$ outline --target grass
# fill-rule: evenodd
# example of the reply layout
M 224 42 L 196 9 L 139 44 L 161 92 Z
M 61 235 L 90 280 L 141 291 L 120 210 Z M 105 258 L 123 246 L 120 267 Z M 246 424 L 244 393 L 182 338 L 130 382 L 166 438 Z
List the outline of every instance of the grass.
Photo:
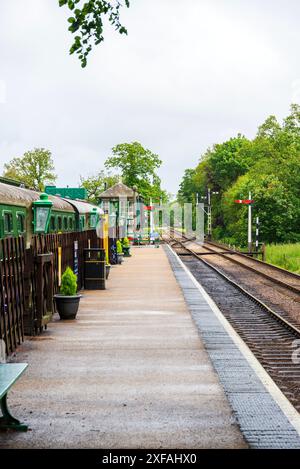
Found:
M 295 243 L 293 244 L 276 244 L 266 245 L 266 260 L 267 262 L 278 266 L 296 273 L 300 274 L 300 243 Z

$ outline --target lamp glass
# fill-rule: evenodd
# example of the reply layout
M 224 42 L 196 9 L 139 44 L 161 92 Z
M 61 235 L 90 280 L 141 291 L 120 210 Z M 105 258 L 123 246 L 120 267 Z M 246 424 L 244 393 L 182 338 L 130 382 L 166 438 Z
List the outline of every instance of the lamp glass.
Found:
M 39 233 L 44 233 L 46 232 L 48 217 L 49 219 L 50 207 L 38 207 L 37 205 L 36 210 L 36 216 L 35 231 Z
M 97 224 L 97 213 L 92 213 L 90 216 L 90 222 L 91 228 L 95 228 Z

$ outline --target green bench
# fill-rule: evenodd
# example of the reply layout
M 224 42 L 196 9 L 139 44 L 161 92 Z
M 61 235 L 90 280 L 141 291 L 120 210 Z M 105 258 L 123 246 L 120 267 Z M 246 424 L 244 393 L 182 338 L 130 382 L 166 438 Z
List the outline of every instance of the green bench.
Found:
M 7 393 L 22 374 L 28 366 L 26 363 L 8 363 L 6 364 L 0 364 L 0 405 L 2 413 L 2 417 L 0 417 L 0 429 L 12 429 L 20 431 L 28 431 L 28 426 L 21 423 L 10 414 L 7 404 Z

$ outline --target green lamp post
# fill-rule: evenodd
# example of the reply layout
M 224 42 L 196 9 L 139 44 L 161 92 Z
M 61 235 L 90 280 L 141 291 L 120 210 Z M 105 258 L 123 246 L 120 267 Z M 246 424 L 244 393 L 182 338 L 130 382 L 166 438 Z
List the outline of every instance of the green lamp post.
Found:
M 93 208 L 91 212 L 90 213 L 90 224 L 91 228 L 96 228 L 98 221 L 98 217 L 97 208 Z
M 42 193 L 39 200 L 33 202 L 33 207 L 34 217 L 33 221 L 34 229 L 34 233 L 39 234 L 46 234 L 48 230 L 50 218 L 51 210 L 53 203 L 49 199 L 47 194 Z

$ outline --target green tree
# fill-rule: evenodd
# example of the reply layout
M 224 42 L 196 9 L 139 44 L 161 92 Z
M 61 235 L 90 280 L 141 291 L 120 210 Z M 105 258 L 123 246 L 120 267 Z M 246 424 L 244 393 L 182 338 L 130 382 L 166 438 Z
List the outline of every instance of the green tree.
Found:
M 264 138 L 269 138 L 274 139 L 279 135 L 277 134 L 281 131 L 281 127 L 276 118 L 274 115 L 270 115 L 263 124 L 259 126 L 257 134 L 257 137 Z
M 255 202 L 253 208 L 254 214 L 259 216 L 261 224 L 261 237 L 263 241 L 270 242 L 300 241 L 300 162 L 299 105 L 292 105 L 290 114 L 284 119 L 282 127 L 274 116 L 270 116 L 259 128 L 256 138 L 243 147 L 240 153 L 249 163 L 249 170 L 232 185 L 224 195 L 222 201 L 222 209 L 224 217 L 224 229 L 221 234 L 229 237 L 237 243 L 242 244 L 246 242 L 247 224 L 247 208 L 234 204 L 234 199 L 247 197 L 249 189 Z
M 221 193 L 214 198 L 212 215 L 214 228 L 213 237 L 240 245 L 245 245 L 247 241 L 247 206 L 242 206 L 234 203 L 234 199 L 247 198 L 250 190 L 255 201 L 253 208 L 253 214 L 259 216 L 261 224 L 261 239 L 266 242 L 300 241 L 300 105 L 292 103 L 289 115 L 284 119 L 281 125 L 274 116 L 268 117 L 263 124 L 259 126 L 256 136 L 252 141 L 240 135 L 223 143 L 215 145 L 205 153 L 194 171 L 190 169 L 185 172 L 180 188 L 178 197 L 188 198 L 192 192 L 204 192 L 208 187 Z
M 294 219 L 297 218 L 299 223 L 299 207 L 293 203 L 293 198 L 292 191 L 287 188 L 282 180 L 275 174 L 258 173 L 254 170 L 255 174 L 250 172 L 243 176 L 230 188 L 226 194 L 227 204 L 223 205 L 225 223 L 227 235 L 236 243 L 242 245 L 246 245 L 247 237 L 247 206 L 236 204 L 233 201 L 238 198 L 248 198 L 248 191 L 250 190 L 254 200 L 253 211 L 253 216 L 259 216 L 260 222 L 260 235 L 262 240 L 266 242 L 280 242 L 300 240 L 300 234 L 293 231 Z
M 162 163 L 158 156 L 149 150 L 144 148 L 139 142 L 117 144 L 112 150 L 113 155 L 106 160 L 105 165 L 106 169 L 119 169 L 121 172 L 123 182 L 130 187 L 136 186 L 139 192 L 144 198 L 147 203 L 151 197 L 157 200 L 157 199 L 166 197 L 166 192 L 161 189 L 161 181 L 156 172 Z
M 190 202 L 195 201 L 196 193 L 198 192 L 196 183 L 195 179 L 196 175 L 196 170 L 194 169 L 186 169 L 184 173 L 184 175 L 180 184 L 178 193 L 177 194 L 177 199 L 180 204 L 182 204 L 186 202 Z
M 129 0 L 115 0 L 111 1 L 101 0 L 59 0 L 59 7 L 66 6 L 73 14 L 67 19 L 70 25 L 69 30 L 72 34 L 76 34 L 74 41 L 70 49 L 70 54 L 76 53 L 81 62 L 81 66 L 85 67 L 87 63 L 87 57 L 92 49 L 93 45 L 99 45 L 104 39 L 103 33 L 104 25 L 104 18 L 107 18 L 108 22 L 121 34 L 127 34 L 127 29 L 120 23 L 120 9 L 122 6 L 129 7 Z
M 226 190 L 238 177 L 246 172 L 249 166 L 249 162 L 248 161 L 241 152 L 242 147 L 246 144 L 247 139 L 239 134 L 238 136 L 223 143 L 214 145 L 212 149 L 208 151 L 204 157 L 208 164 L 206 166 L 208 184 L 216 190 L 221 191 Z
M 43 148 L 35 148 L 34 150 L 25 152 L 23 156 L 14 158 L 8 163 L 4 164 L 4 171 L 3 176 L 14 179 L 23 183 L 27 186 L 38 191 L 43 191 L 46 183 L 54 183 L 57 177 L 54 172 L 54 166 L 51 153 L 50 151 Z
M 80 182 L 81 186 L 87 190 L 88 198 L 89 202 L 96 204 L 99 204 L 100 194 L 105 190 L 105 186 L 107 189 L 117 183 L 119 178 L 117 175 L 106 174 L 105 171 L 102 170 L 97 174 L 86 178 L 80 177 Z
M 300 104 L 295 104 L 295 103 L 291 105 L 290 114 L 284 119 L 283 130 L 287 133 L 292 137 L 293 143 L 295 143 L 298 150 L 300 147 Z

